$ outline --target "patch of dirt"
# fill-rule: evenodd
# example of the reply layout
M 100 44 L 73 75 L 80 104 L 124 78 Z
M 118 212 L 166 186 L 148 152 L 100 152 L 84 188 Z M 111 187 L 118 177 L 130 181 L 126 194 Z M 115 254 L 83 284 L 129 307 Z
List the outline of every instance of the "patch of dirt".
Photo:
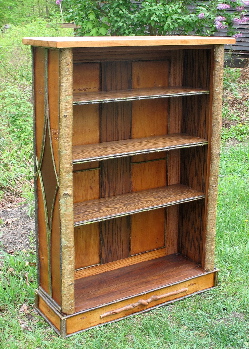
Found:
M 3 252 L 13 254 L 14 252 L 26 250 L 27 251 L 35 251 L 35 221 L 34 216 L 31 217 L 28 213 L 28 205 L 24 203 L 23 199 L 14 196 L 8 193 L 6 193 L 4 197 L 0 203 L 0 258 L 3 257 Z

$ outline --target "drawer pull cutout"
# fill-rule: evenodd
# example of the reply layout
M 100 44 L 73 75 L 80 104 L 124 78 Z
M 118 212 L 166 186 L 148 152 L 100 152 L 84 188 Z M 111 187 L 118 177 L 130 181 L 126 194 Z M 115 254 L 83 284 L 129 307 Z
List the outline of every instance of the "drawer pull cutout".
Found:
M 170 292 L 160 295 L 153 295 L 149 298 L 146 300 L 142 299 L 136 302 L 126 306 L 113 310 L 107 312 L 99 316 L 102 318 L 112 315 L 118 314 L 124 311 L 126 311 L 137 307 L 141 305 L 147 306 L 147 305 L 153 301 L 156 301 L 161 299 L 164 298 L 186 292 L 189 289 L 187 288 L 183 288 L 181 289 L 176 291 Z

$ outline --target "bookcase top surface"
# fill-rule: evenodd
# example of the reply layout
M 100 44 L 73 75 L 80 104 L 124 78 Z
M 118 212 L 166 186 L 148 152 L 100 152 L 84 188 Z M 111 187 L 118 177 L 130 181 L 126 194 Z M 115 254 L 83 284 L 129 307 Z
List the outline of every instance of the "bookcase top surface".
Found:
M 126 47 L 141 46 L 139 47 L 148 46 L 160 46 L 201 45 L 231 44 L 235 44 L 235 39 L 230 37 L 212 37 L 190 36 L 124 36 L 120 37 L 108 36 L 103 37 L 27 37 L 22 40 L 23 44 L 35 46 L 50 47 L 55 48 L 98 47 Z

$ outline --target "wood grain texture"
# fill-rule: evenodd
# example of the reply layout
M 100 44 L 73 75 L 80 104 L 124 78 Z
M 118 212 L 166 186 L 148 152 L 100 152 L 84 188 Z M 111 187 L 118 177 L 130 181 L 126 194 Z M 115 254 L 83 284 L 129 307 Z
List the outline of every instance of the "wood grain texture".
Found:
M 180 157 L 181 161 L 181 170 L 180 183 L 187 185 L 197 190 L 205 192 L 207 183 L 207 151 L 208 149 L 206 145 L 201 147 L 192 148 L 186 149 L 181 149 L 181 153 Z
M 150 260 L 158 258 L 165 256 L 165 250 L 166 249 L 163 248 L 138 254 L 125 258 L 119 259 L 119 260 L 103 264 L 97 265 L 91 266 L 93 267 L 87 268 L 79 269 L 75 271 L 75 279 L 81 279 L 81 278 L 90 276 L 104 273 L 105 272 L 122 268 L 128 266 L 136 264 L 141 262 Z
M 172 45 L 176 46 L 187 45 L 203 45 L 226 44 L 235 44 L 235 38 L 213 37 L 187 36 L 141 36 L 107 37 L 102 36 L 100 37 L 31 37 L 23 38 L 22 42 L 27 45 L 40 46 L 61 48 L 84 47 L 94 47 L 133 46 L 149 46 Z
M 100 138 L 99 123 L 99 105 L 91 105 L 73 106 L 73 138 L 72 140 L 73 146 L 77 146 L 81 145 L 98 143 Z
M 205 245 L 205 256 L 203 259 L 204 268 L 207 270 L 213 270 L 214 266 L 215 246 L 216 222 L 217 207 L 218 183 L 219 164 L 220 152 L 220 138 L 222 118 L 222 100 L 223 78 L 224 50 L 223 45 L 216 45 L 214 51 L 213 89 L 212 108 L 212 119 L 210 126 L 212 130 L 211 137 L 211 144 L 209 148 L 208 164 L 209 172 L 208 187 L 207 191 L 208 195 L 207 206 L 207 225 Z
M 168 107 L 167 100 L 163 99 L 157 99 L 153 100 L 133 101 L 132 114 L 132 138 L 140 138 L 156 136 L 162 136 L 167 134 L 167 127 Z
M 165 209 L 159 209 L 151 211 L 144 212 L 132 215 L 131 220 L 131 255 L 160 248 L 165 246 Z
M 198 49 L 200 50 L 184 50 L 183 61 L 183 72 L 184 70 L 183 79 L 183 86 L 190 86 L 198 88 L 209 88 L 210 84 L 210 79 L 211 57 L 212 51 L 211 48 L 207 50 Z
M 79 171 L 73 173 L 73 199 L 74 203 L 83 202 L 89 200 L 98 199 L 100 196 L 100 189 L 99 176 L 100 170 L 98 169 L 89 169 L 91 170 Z
M 101 263 L 107 263 L 129 257 L 130 247 L 130 217 L 126 216 L 105 221 L 100 223 L 101 229 Z
M 96 224 L 91 224 L 84 226 L 79 227 L 75 227 L 74 231 L 75 247 L 75 269 L 81 268 L 92 265 L 100 263 L 100 242 L 99 223 L 94 223 Z
M 143 88 L 150 88 L 167 87 L 169 84 L 169 62 L 166 60 L 162 61 L 140 61 L 132 63 L 132 89 Z
M 75 93 L 84 92 L 84 93 L 88 92 L 99 91 L 100 89 L 100 65 L 97 63 L 85 63 L 81 64 L 75 64 L 73 67 L 73 92 Z
M 49 111 L 50 131 L 52 143 L 53 153 L 57 174 L 59 171 L 59 143 L 58 145 L 59 139 L 59 50 L 49 50 L 48 53 L 48 105 Z
M 137 163 L 132 163 L 131 169 L 132 175 L 132 191 L 135 192 L 153 188 L 164 187 L 166 184 L 166 159 L 161 159 L 159 160 L 155 160 Z
M 105 142 L 97 144 L 92 145 L 81 145 L 73 147 L 73 161 L 75 164 L 77 163 L 96 160 L 104 160 L 109 158 L 133 155 L 138 154 L 154 153 L 163 151 L 164 150 L 171 150 L 170 154 L 178 154 L 172 149 L 203 145 L 207 143 L 206 139 L 198 137 L 194 137 L 184 134 L 172 134 L 168 135 L 148 137 L 144 138 L 130 139 L 118 141 L 109 142 Z M 176 155 L 172 155 L 173 158 L 176 159 Z
M 33 52 L 34 76 L 33 75 L 34 85 L 34 100 L 35 106 L 34 110 L 35 116 L 35 129 L 36 151 L 36 155 L 39 161 L 42 154 L 42 147 L 44 134 L 45 122 L 45 66 L 47 54 L 47 50 L 43 48 L 35 48 Z
M 165 223 L 165 255 L 173 254 L 178 253 L 178 245 L 179 225 L 179 205 L 173 205 L 175 206 L 170 206 L 165 208 L 165 218 L 166 216 Z
M 200 200 L 197 202 L 192 202 L 185 204 L 179 206 L 179 227 L 178 248 L 178 252 L 189 258 L 195 262 L 201 265 L 203 255 L 204 241 L 203 239 L 204 235 L 204 224 L 205 202 L 204 200 Z
M 61 246 L 60 241 L 61 237 L 60 232 L 60 225 L 59 202 L 59 195 L 60 197 L 59 191 L 56 196 L 54 208 L 53 212 L 53 216 L 51 234 L 51 260 L 52 292 L 52 297 L 57 303 L 57 304 L 61 306 L 61 257 L 60 259 L 61 251 Z
M 47 238 L 47 233 L 46 218 L 43 198 L 42 189 L 42 185 L 38 176 L 36 181 L 37 189 L 37 199 L 38 215 L 37 219 L 38 249 L 39 271 L 39 283 L 42 288 L 50 295 L 50 278 L 51 276 L 49 266 L 49 248 Z
M 197 200 L 204 197 L 203 193 L 182 185 L 173 185 L 163 188 L 150 189 L 138 192 L 130 193 L 107 198 L 103 198 L 98 200 L 93 200 L 81 203 L 76 203 L 74 206 L 74 225 L 81 225 L 90 222 L 101 221 L 120 216 L 123 216 L 144 211 L 155 209 L 161 207 L 165 207 L 188 201 Z
M 75 280 L 76 307 L 76 311 L 80 311 L 84 309 L 88 309 L 125 298 L 129 298 L 140 293 L 148 292 L 154 289 L 158 289 L 166 285 L 181 281 L 185 279 L 200 275 L 203 273 L 203 269 L 199 268 L 196 264 L 186 259 L 180 255 L 171 255 L 153 260 L 140 263 L 120 269 L 107 272 L 102 274 L 96 275 L 81 279 Z M 126 281 L 128 277 L 129 282 Z

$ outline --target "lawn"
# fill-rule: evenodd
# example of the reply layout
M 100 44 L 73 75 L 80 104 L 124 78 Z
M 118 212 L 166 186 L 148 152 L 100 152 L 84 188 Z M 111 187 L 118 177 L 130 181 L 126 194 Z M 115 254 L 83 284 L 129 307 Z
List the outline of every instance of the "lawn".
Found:
M 34 293 L 37 286 L 36 277 L 36 258 L 33 248 L 8 254 L 2 250 L 4 256 L 0 269 L 0 348 L 22 349 L 73 348 L 95 348 L 146 349 L 163 348 L 182 349 L 207 348 L 211 349 L 240 348 L 249 348 L 249 290 L 248 286 L 249 264 L 249 165 L 248 161 L 249 151 L 248 137 L 249 131 L 248 121 L 249 109 L 249 68 L 243 70 L 227 68 L 225 71 L 222 146 L 220 169 L 217 226 L 216 267 L 220 269 L 218 286 L 206 292 L 154 310 L 80 333 L 66 339 L 59 338 L 50 327 L 34 310 Z M 32 36 L 44 34 L 52 35 L 43 23 L 33 27 L 17 28 L 3 38 L 0 51 L 2 64 L 0 70 L 0 148 L 2 156 L 0 170 L 0 197 L 4 198 L 7 193 L 22 198 L 29 206 L 29 213 L 33 216 L 32 171 L 32 125 L 30 53 L 20 45 L 21 36 Z M 53 35 L 64 35 L 54 27 Z M 16 48 L 14 56 L 11 46 Z

